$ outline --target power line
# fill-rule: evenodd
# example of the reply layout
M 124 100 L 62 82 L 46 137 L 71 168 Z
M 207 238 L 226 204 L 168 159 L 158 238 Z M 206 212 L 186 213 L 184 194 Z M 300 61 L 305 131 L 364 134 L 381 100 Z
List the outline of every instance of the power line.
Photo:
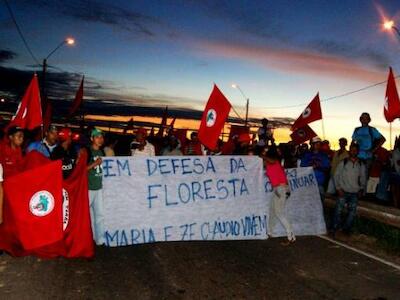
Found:
M 4 0 L 5 3 L 12 19 L 15 26 L 26 48 L 29 53 L 36 64 L 40 65 L 40 64 L 38 60 L 33 53 L 28 44 L 17 22 L 10 6 L 7 0 Z
M 343 94 L 338 95 L 327 98 L 321 100 L 321 102 L 327 102 L 336 99 L 348 96 L 365 90 L 381 85 L 387 83 L 387 80 L 380 82 L 355 90 L 343 93 Z M 267 109 L 278 109 L 289 108 L 302 107 L 307 105 L 309 103 L 302 103 L 300 104 L 291 105 L 285 106 L 265 107 L 262 108 Z M 400 76 L 396 76 L 395 79 L 396 79 L 400 78 Z

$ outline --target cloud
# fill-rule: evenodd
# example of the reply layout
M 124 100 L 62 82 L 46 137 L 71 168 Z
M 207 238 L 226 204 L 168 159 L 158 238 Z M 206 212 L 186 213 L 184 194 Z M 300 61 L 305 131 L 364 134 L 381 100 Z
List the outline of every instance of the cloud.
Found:
M 363 61 L 371 63 L 375 66 L 379 68 L 386 68 L 389 64 L 389 58 L 384 54 L 378 51 L 368 48 L 369 49 L 363 48 L 357 45 L 351 45 L 346 43 L 330 40 L 326 40 L 323 39 L 319 40 L 315 40 L 307 43 L 308 48 L 318 52 L 331 55 L 344 57 L 354 59 L 358 61 Z
M 1 49 L 0 50 L 0 63 L 4 63 L 5 62 L 13 59 L 18 55 L 14 52 L 9 50 Z
M 207 55 L 244 61 L 266 68 L 291 73 L 296 72 L 296 73 L 322 76 L 341 77 L 370 82 L 380 81 L 385 78 L 385 73 L 373 67 L 368 67 L 362 66 L 353 60 L 347 58 L 324 54 L 307 50 L 303 50 L 284 48 L 277 48 L 269 46 L 246 45 L 234 42 L 206 41 L 195 42 L 193 46 L 197 49 L 199 55 Z
M 62 6 L 57 0 L 40 0 L 36 1 L 26 1 L 27 4 L 44 9 L 50 10 L 67 17 L 86 22 L 102 24 L 147 37 L 153 37 L 157 35 L 157 32 L 162 32 L 169 27 L 159 19 L 154 17 L 126 7 L 121 7 L 115 4 L 109 3 L 102 3 L 99 1 L 88 1 L 82 0 L 64 1 Z M 166 34 L 172 34 L 171 32 Z

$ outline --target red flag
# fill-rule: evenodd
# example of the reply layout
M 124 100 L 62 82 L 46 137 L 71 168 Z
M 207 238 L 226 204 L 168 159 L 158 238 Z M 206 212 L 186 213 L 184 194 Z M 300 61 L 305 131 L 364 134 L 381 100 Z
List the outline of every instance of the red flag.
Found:
M 174 129 L 174 125 L 176 120 L 176 117 L 174 117 L 169 126 L 169 130 L 173 130 Z
M 9 123 L 8 127 L 17 126 L 31 130 L 42 125 L 43 124 L 42 117 L 40 94 L 37 76 L 35 73 L 20 103 L 18 107 L 17 111 L 15 115 Z
M 126 134 L 129 130 L 133 130 L 134 128 L 134 120 L 132 117 L 127 123 L 127 124 L 123 131 L 123 134 Z
M 61 161 L 55 161 L 13 176 L 5 180 L 4 184 L 5 204 L 5 215 L 10 217 L 4 220 L 7 224 L 10 231 L 14 233 L 15 238 L 19 241 L 23 249 L 30 250 L 54 243 L 63 239 L 62 216 L 62 180 Z M 7 245 L 0 247 L 7 251 L 11 245 Z
M 296 129 L 294 132 L 292 132 L 290 136 L 292 140 L 295 144 L 301 144 L 309 140 L 318 135 L 307 125 L 304 126 L 304 127 Z
M 249 133 L 249 127 L 241 125 L 231 125 L 229 136 L 229 139 L 232 139 L 233 136 L 238 136 L 243 133 Z
M 294 123 L 291 128 L 292 131 L 297 130 L 295 129 L 301 128 L 310 123 L 318 120 L 322 119 L 322 113 L 320 104 L 319 93 L 317 93 L 317 94 L 307 107 L 304 110 L 297 120 Z
M 384 109 L 384 115 L 387 122 L 393 122 L 395 119 L 400 117 L 400 102 L 396 86 L 396 84 L 392 69 L 390 66 L 386 91 Z
M 213 90 L 210 96 L 204 111 L 203 114 L 198 134 L 198 137 L 201 143 L 208 147 L 210 150 L 214 150 L 216 148 L 218 139 L 221 131 L 229 114 L 231 107 L 230 103 L 215 84 Z
M 71 175 L 63 182 L 64 194 L 64 208 L 63 225 L 65 230 L 64 237 L 64 246 L 65 252 L 64 256 L 69 257 L 92 257 L 94 254 L 94 246 L 90 218 L 90 214 L 88 194 L 88 183 L 86 165 L 88 152 L 83 152 L 80 156 L 77 164 Z
M 35 179 L 30 179 L 29 186 L 36 187 L 39 180 L 42 176 L 42 166 L 47 166 L 53 164 L 58 163 L 57 169 L 51 171 L 51 178 L 47 178 L 47 183 L 53 187 L 58 189 L 59 194 L 62 195 L 62 204 L 57 203 L 57 212 L 59 212 L 57 218 L 51 226 L 47 227 L 47 231 L 53 228 L 61 229 L 61 237 L 50 243 L 43 246 L 39 244 L 31 249 L 24 244 L 16 228 L 24 225 L 18 217 L 15 217 L 12 208 L 17 204 L 8 202 L 8 193 L 14 194 L 16 190 L 13 186 L 9 187 L 9 182 L 5 188 L 7 192 L 4 210 L 4 221 L 0 228 L 0 249 L 5 250 L 14 256 L 19 256 L 34 255 L 49 258 L 61 256 L 68 257 L 92 257 L 94 254 L 94 247 L 91 229 L 88 196 L 86 162 L 87 160 L 85 151 L 82 153 L 74 170 L 68 179 L 64 180 L 61 186 L 58 182 L 59 176 L 55 174 L 61 171 L 59 162 L 52 162 L 37 151 L 31 151 L 24 159 L 25 163 L 23 164 L 25 171 L 5 181 L 8 182 L 12 179 L 18 180 L 18 185 L 17 189 L 21 189 L 21 183 L 18 179 L 21 175 L 28 176 L 25 174 L 35 174 Z M 36 223 L 32 225 L 31 231 L 35 231 L 36 235 L 41 235 L 44 239 L 49 237 L 46 231 L 36 231 Z M 57 177 L 57 184 L 54 185 L 56 179 Z M 27 223 L 24 218 L 23 222 Z
M 84 80 L 84 76 L 83 76 L 78 90 L 77 91 L 75 98 L 72 104 L 70 109 L 69 114 L 71 116 L 76 113 L 82 104 L 83 100 L 83 96 L 84 90 L 83 91 Z

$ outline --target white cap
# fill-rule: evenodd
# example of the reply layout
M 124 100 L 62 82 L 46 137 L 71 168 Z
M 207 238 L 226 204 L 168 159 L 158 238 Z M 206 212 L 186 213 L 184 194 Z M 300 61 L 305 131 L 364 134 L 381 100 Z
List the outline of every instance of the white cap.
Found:
M 317 135 L 315 138 L 314 136 L 311 140 L 311 144 L 312 143 L 322 142 L 321 137 L 320 139 Z

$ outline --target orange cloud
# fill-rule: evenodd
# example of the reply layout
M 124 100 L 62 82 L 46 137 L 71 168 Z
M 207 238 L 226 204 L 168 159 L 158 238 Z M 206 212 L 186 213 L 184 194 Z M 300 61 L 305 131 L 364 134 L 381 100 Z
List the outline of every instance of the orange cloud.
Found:
M 353 60 L 336 56 L 317 53 L 307 50 L 281 49 L 268 46 L 259 46 L 239 44 L 235 43 L 202 41 L 196 43 L 196 49 L 200 50 L 203 55 L 205 53 L 209 55 L 227 58 L 243 60 L 269 68 L 287 72 L 294 72 L 313 75 L 323 75 L 337 77 L 337 76 L 370 82 L 381 81 L 385 79 L 385 72 L 367 66 L 363 66 Z

